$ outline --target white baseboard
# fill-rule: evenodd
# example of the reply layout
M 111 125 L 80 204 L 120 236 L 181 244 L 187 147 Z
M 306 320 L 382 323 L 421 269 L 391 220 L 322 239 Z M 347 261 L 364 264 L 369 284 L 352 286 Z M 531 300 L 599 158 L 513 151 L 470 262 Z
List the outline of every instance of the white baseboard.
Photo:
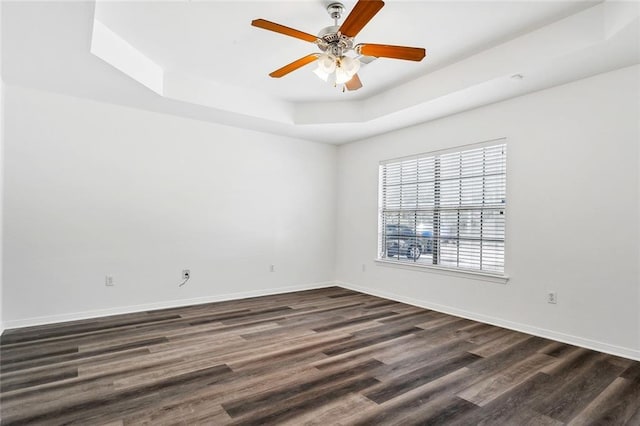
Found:
M 576 336 L 566 334 L 525 324 L 463 310 L 422 300 L 401 296 L 387 292 L 372 289 L 340 281 L 336 281 L 334 285 L 347 289 L 412 305 L 485 323 L 557 341 L 618 356 L 635 360 L 640 361 L 640 350 L 613 345 Z
M 137 305 L 63 314 L 6 321 L 2 324 L 3 328 L 0 334 L 6 329 L 10 329 L 86 319 L 145 311 L 186 306 L 241 299 L 315 289 L 329 287 L 337 285 L 334 281 L 322 282 L 243 292 L 222 294 L 188 299 L 181 299 Z

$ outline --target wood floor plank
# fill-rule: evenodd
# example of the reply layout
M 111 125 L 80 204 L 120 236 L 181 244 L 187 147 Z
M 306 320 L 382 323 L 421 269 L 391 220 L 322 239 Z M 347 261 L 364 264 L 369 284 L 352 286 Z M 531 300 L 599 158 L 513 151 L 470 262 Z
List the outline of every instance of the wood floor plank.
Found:
M 379 404 L 396 397 L 412 389 L 467 366 L 477 360 L 478 356 L 464 352 L 457 355 L 423 367 L 397 377 L 384 383 L 364 395 L 370 399 Z
M 300 414 L 294 416 L 290 419 L 282 422 L 282 426 L 322 426 L 332 424 L 348 424 L 342 422 L 338 419 L 346 419 L 355 412 L 362 412 L 376 406 L 372 401 L 357 393 L 350 393 L 344 397 L 324 404 L 314 409 L 307 410 Z
M 529 338 L 530 336 L 523 333 L 509 331 L 507 334 L 494 340 L 489 341 L 471 350 L 471 352 L 482 357 L 488 358 L 498 353 L 503 351 L 512 346 L 520 343 Z
M 384 363 L 385 361 L 381 359 L 389 352 L 394 352 L 399 347 L 405 347 L 416 338 L 415 335 L 404 335 L 391 340 L 387 340 L 347 352 L 330 356 L 325 356 L 325 358 L 312 364 L 315 368 L 323 369 L 330 368 L 336 365 L 346 364 L 355 360 L 374 357 Z
M 457 396 L 479 406 L 483 406 L 495 399 L 529 378 L 535 375 L 540 369 L 557 361 L 558 360 L 548 355 L 536 353 L 505 369 L 498 373 L 476 383 L 457 394 Z
M 77 351 L 64 354 L 54 355 L 48 357 L 5 363 L 0 368 L 0 372 L 8 372 L 37 367 L 58 364 L 85 358 L 90 358 L 102 355 L 130 350 L 140 348 L 146 348 L 153 345 L 167 342 L 167 338 L 157 338 L 137 341 L 96 350 L 79 352 Z
M 588 374 L 581 375 L 574 378 L 558 388 L 545 399 L 536 407 L 539 412 L 560 421 L 567 422 L 571 420 L 595 398 L 610 385 L 623 370 L 623 369 L 610 363 L 606 360 L 601 360 L 594 364 L 593 368 L 588 371 Z
M 466 368 L 461 368 L 441 377 L 410 390 L 373 407 L 368 409 L 361 413 L 355 413 L 347 419 L 346 423 L 362 426 L 376 424 L 405 424 L 405 418 L 414 412 L 429 411 L 425 407 L 429 402 L 438 400 L 443 397 L 454 395 L 455 392 L 460 390 L 472 376 L 472 371 Z
M 20 389 L 27 388 L 72 378 L 78 377 L 78 368 L 62 368 L 64 369 L 48 370 L 42 371 L 35 374 L 15 376 L 3 379 L 0 383 L 0 392 L 5 393 Z
M 306 410 L 315 408 L 335 399 L 353 392 L 360 392 L 378 383 L 377 379 L 367 376 L 367 371 L 377 368 L 381 363 L 374 360 L 368 360 L 355 367 L 334 372 L 309 381 L 304 381 L 297 385 L 284 388 L 279 388 L 248 398 L 241 398 L 222 405 L 231 417 L 240 417 L 239 424 L 260 424 L 284 421 Z
M 549 390 L 550 377 L 542 373 L 538 372 L 532 377 L 516 386 L 508 392 L 499 396 L 484 406 L 473 412 L 468 413 L 451 424 L 457 426 L 475 425 L 482 426 L 505 425 L 520 425 L 531 423 L 536 424 L 534 418 L 540 414 L 530 409 L 529 404 L 531 399 L 544 394 Z
M 61 425 L 198 424 L 379 425 L 489 425 L 493 426 L 640 425 L 640 363 L 633 361 L 336 287 L 120 315 L 5 331 L 0 340 L 0 425 Z
M 384 352 L 376 352 L 376 358 L 393 367 L 391 374 L 396 375 L 402 374 L 418 367 L 427 362 L 431 362 L 443 356 L 449 356 L 456 353 L 467 351 L 475 346 L 462 338 L 449 338 L 446 342 L 436 345 L 430 339 L 427 343 L 421 336 L 410 336 L 411 340 L 409 340 L 400 345 L 395 346 Z
M 637 409 L 632 402 L 640 399 L 640 382 L 618 377 L 603 391 L 595 398 L 576 416 L 568 423 L 571 426 L 582 426 L 602 424 L 626 424 L 632 417 Z

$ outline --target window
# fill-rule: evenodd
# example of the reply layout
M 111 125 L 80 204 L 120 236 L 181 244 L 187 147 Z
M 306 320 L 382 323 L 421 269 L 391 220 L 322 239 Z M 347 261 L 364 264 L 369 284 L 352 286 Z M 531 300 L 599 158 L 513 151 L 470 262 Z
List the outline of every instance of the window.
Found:
M 501 140 L 456 152 L 447 151 L 425 154 L 382 162 L 380 166 L 379 229 L 379 259 L 396 262 L 497 274 L 504 274 L 505 215 L 506 201 L 506 144 Z

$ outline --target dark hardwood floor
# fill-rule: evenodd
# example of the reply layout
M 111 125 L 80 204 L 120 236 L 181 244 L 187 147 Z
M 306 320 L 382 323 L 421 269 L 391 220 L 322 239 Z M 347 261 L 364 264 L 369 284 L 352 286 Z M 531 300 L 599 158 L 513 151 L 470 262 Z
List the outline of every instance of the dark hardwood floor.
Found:
M 2 425 L 37 424 L 119 425 L 124 424 L 333 424 L 572 425 L 640 425 L 640 363 L 339 288 L 308 291 L 5 331 L 0 342 L 0 396 Z

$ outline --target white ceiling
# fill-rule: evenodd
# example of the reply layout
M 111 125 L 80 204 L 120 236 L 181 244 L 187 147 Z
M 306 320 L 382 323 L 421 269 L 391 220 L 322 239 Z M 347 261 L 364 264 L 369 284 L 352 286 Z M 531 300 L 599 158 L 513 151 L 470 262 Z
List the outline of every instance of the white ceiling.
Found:
M 260 92 L 289 101 L 306 102 L 362 99 L 368 97 L 528 31 L 545 25 L 595 4 L 597 2 L 445 2 L 389 1 L 356 38 L 357 42 L 365 42 L 426 47 L 428 57 L 420 63 L 387 59 L 380 59 L 361 70 L 364 89 L 351 93 L 333 89 L 311 73 L 313 63 L 281 79 L 269 78 L 268 73 L 307 54 L 320 51 L 314 44 L 250 26 L 252 19 L 263 18 L 316 35 L 322 28 L 334 24 L 325 10 L 326 1 L 283 1 L 129 2 L 97 2 L 96 18 L 146 56 L 165 69 Z M 347 13 L 352 9 L 356 1 L 344 1 Z
M 386 0 L 386 5 L 361 32 L 355 41 L 426 47 L 428 56 L 420 63 L 379 58 L 359 71 L 364 87 L 358 91 L 344 93 L 315 77 L 310 64 L 279 80 L 268 77 L 269 72 L 317 49 L 313 44 L 249 26 L 252 19 L 263 18 L 314 34 L 331 23 L 323 1 L 191 1 L 97 2 L 2 3 L 3 75 L 5 82 L 198 119 L 328 143 L 344 143 L 610 70 L 640 62 L 638 3 L 569 1 L 447 2 Z M 516 73 L 526 76 L 522 81 L 509 78 Z M 344 1 L 348 12 L 356 2 Z

